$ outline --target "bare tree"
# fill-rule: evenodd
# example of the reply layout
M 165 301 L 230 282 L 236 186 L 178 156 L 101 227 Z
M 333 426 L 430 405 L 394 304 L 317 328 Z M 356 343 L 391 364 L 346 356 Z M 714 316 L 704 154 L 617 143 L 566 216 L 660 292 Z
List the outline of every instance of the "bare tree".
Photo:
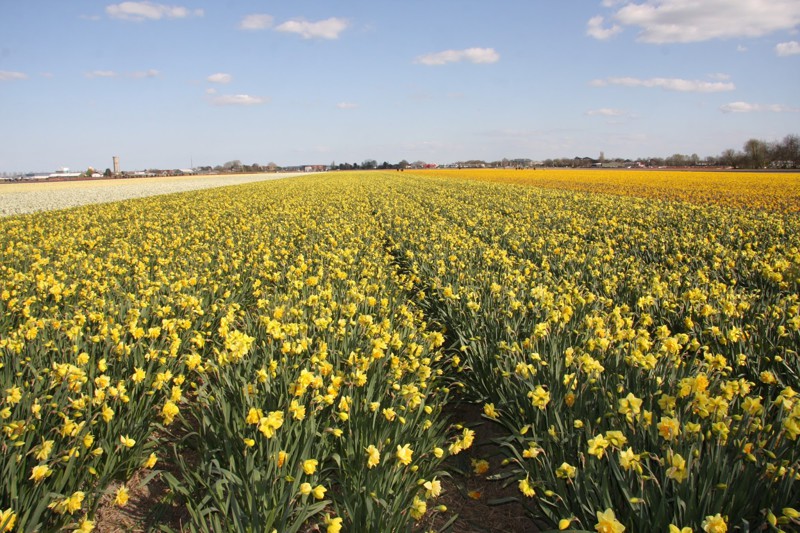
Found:
M 778 166 L 786 168 L 797 168 L 800 164 L 800 136 L 792 134 L 786 136 L 783 140 L 776 144 L 774 152 L 774 157 L 773 162 Z
M 740 158 L 734 149 L 729 148 L 723 151 L 720 157 L 720 161 L 725 165 L 732 167 L 737 167 Z
M 766 166 L 767 158 L 769 152 L 767 143 L 758 139 L 749 139 L 744 146 L 744 151 L 747 161 L 748 166 L 752 168 L 763 168 Z

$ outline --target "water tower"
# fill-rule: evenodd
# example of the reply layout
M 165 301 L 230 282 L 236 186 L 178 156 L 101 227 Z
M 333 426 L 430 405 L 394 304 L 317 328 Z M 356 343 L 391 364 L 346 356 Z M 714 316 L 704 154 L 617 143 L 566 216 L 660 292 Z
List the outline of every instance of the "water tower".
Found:
M 112 157 L 113 165 L 113 174 L 117 176 L 120 172 L 119 158 L 118 156 L 114 156 Z

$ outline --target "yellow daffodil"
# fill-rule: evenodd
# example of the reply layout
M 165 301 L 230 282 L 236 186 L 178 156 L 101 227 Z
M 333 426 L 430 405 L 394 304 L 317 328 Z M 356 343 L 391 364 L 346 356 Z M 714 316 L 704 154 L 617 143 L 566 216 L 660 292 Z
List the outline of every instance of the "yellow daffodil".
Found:
M 303 461 L 302 467 L 305 474 L 307 475 L 311 475 L 315 473 L 319 462 L 315 459 L 308 459 Z
M 115 495 L 114 504 L 121 507 L 125 506 L 129 500 L 129 492 L 127 488 L 123 485 L 117 490 Z
M 409 465 L 412 460 L 413 451 L 410 446 L 410 444 L 406 444 L 401 446 L 399 445 L 397 446 L 396 455 L 398 462 L 404 465 Z
M 157 457 L 156 454 L 151 452 L 147 459 L 144 461 L 142 465 L 144 468 L 151 469 L 154 467 L 157 461 Z
M 524 495 L 529 498 L 533 497 L 536 493 L 533 487 L 529 482 L 529 478 L 526 478 L 519 480 L 518 485 L 520 492 Z
M 488 461 L 484 459 L 475 459 L 471 459 L 471 464 L 473 468 L 473 472 L 477 475 L 483 475 L 489 470 L 490 466 Z
M 576 467 L 572 466 L 565 462 L 564 462 L 556 469 L 556 477 L 564 479 L 572 479 L 576 477 L 577 469 Z
M 16 513 L 10 508 L 0 511 L 0 527 L 2 527 L 2 532 L 9 532 L 13 531 L 16 523 L 17 517 Z
M 605 455 L 605 449 L 609 446 L 610 442 L 601 434 L 600 434 L 592 438 L 587 441 L 588 447 L 588 453 L 600 459 Z
M 423 485 L 426 491 L 426 498 L 436 498 L 441 494 L 442 490 L 441 482 L 434 477 L 431 481 L 426 481 Z
M 95 522 L 85 517 L 79 521 L 78 528 L 74 531 L 77 533 L 91 533 L 93 530 L 94 532 Z
M 420 499 L 415 496 L 411 507 L 410 513 L 412 517 L 416 520 L 420 519 L 424 516 L 427 511 L 427 505 L 425 501 Z
M 701 525 L 704 532 L 709 533 L 726 533 L 728 529 L 726 521 L 718 512 L 716 515 L 710 516 L 705 517 Z
M 659 433 L 665 440 L 670 441 L 675 440 L 680 434 L 680 424 L 677 419 L 670 417 L 662 417 L 658 425 L 658 429 Z
M 173 422 L 175 417 L 179 414 L 180 410 L 179 408 L 173 401 L 169 400 L 164 405 L 162 408 L 161 413 L 163 420 L 164 425 L 169 425 Z
M 599 533 L 622 533 L 626 528 L 617 519 L 613 510 L 609 508 L 604 511 L 597 511 L 597 522 L 595 525 L 595 530 Z
M 367 465 L 370 469 L 374 467 L 379 465 L 380 461 L 380 453 L 378 449 L 373 445 L 369 445 L 366 450 L 367 456 Z
M 326 528 L 326 533 L 340 533 L 343 526 L 343 518 L 339 517 L 332 518 L 328 515 L 326 515 L 324 521 Z
M 47 477 L 51 475 L 52 471 L 48 465 L 38 465 L 33 467 L 31 475 L 29 479 L 33 480 L 37 484 Z
M 318 485 L 312 489 L 311 493 L 313 494 L 314 498 L 318 500 L 322 500 L 324 497 L 325 493 L 327 490 L 324 486 L 320 485 Z

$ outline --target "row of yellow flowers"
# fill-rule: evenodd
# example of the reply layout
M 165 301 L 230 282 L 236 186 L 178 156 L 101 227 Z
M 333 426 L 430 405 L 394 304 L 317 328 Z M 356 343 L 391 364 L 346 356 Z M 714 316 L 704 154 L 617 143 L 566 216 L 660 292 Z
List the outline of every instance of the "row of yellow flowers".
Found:
M 352 179 L 333 183 L 311 180 L 216 190 L 5 219 L 0 250 L 0 373 L 2 380 L 2 479 L 0 531 L 93 530 L 95 512 L 102 501 L 125 507 L 131 496 L 126 482 L 137 469 L 157 470 L 165 462 L 177 467 L 161 473 L 191 517 L 187 531 L 294 531 L 318 525 L 333 533 L 342 528 L 361 531 L 400 530 L 438 508 L 443 458 L 471 445 L 471 431 L 447 426 L 440 413 L 448 395 L 440 374 L 442 335 L 429 327 L 415 302 L 406 299 L 407 283 L 393 266 L 363 185 Z
M 535 187 L 534 171 L 426 172 L 427 179 L 397 185 L 382 207 L 397 253 L 426 295 L 429 315 L 446 326 L 458 352 L 452 360 L 468 397 L 484 403 L 485 417 L 505 426 L 509 435 L 504 442 L 524 500 L 563 528 L 639 531 L 670 528 L 713 531 L 753 527 L 797 529 L 797 503 L 800 499 L 800 384 L 800 237 L 800 221 L 792 208 L 763 209 L 764 197 L 743 195 L 750 205 L 730 208 L 701 201 L 691 180 L 682 188 L 681 173 L 670 176 L 670 198 L 690 196 L 695 202 L 664 201 L 656 187 L 647 187 L 647 199 Z M 654 179 L 653 174 L 619 173 L 617 184 Z M 610 183 L 612 176 L 589 173 L 578 181 Z M 796 195 L 796 189 L 777 193 L 785 199 Z M 479 179 L 470 185 L 461 176 Z

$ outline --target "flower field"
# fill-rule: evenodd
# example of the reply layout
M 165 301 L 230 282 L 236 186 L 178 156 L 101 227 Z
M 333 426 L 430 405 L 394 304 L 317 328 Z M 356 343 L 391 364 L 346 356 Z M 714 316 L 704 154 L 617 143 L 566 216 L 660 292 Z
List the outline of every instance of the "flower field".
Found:
M 800 225 L 796 192 L 745 195 L 729 203 L 724 193 L 693 196 L 684 172 L 663 178 L 671 183 L 635 197 L 578 187 L 538 185 L 544 171 L 493 173 L 336 173 L 177 194 L 1 219 L 0 249 L 0 440 L 0 531 L 92 530 L 98 505 L 128 505 L 131 476 L 160 476 L 190 517 L 184 531 L 410 531 L 421 518 L 445 511 L 440 502 L 449 457 L 469 448 L 477 430 L 446 419 L 447 404 L 456 397 L 481 405 L 486 423 L 502 426 L 507 468 L 499 476 L 519 489 L 518 498 L 555 528 L 608 531 L 797 530 L 800 516 Z
M 69 181 L 24 182 L 0 183 L 0 216 L 23 214 L 56 209 L 182 192 L 276 179 L 297 175 L 293 173 L 261 173 L 257 174 L 244 174 L 201 176 L 180 176 L 149 178 L 108 179 Z
M 540 187 L 669 200 L 687 201 L 695 203 L 798 213 L 800 209 L 800 173 L 767 173 L 757 172 L 647 170 L 643 171 L 600 169 L 547 169 L 535 171 L 524 171 L 469 169 L 439 169 L 417 171 L 418 173 L 503 183 L 529 185 Z

